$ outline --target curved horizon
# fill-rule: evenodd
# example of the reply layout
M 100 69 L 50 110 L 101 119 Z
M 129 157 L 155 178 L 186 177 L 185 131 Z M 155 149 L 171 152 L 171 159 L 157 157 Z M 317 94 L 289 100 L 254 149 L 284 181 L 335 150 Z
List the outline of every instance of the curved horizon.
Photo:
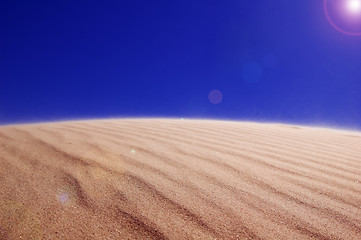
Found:
M 185 117 L 171 116 L 167 117 L 157 116 L 131 117 L 133 116 L 121 117 L 116 117 L 111 117 L 95 118 L 68 118 L 48 120 L 28 121 L 16 122 L 4 124 L 0 124 L 0 128 L 2 127 L 22 125 L 33 125 L 58 123 L 75 122 L 99 121 L 114 120 L 168 120 L 178 120 L 209 121 L 219 121 L 241 123 L 268 124 L 279 125 L 284 125 L 304 127 L 311 128 L 318 128 L 343 131 L 348 131 L 357 133 L 361 132 L 361 128 L 354 128 L 340 125 L 336 125 L 319 123 L 317 124 L 313 123 L 303 123 L 280 121 L 271 121 L 261 120 L 255 121 L 251 119 L 241 119 L 219 118 Z

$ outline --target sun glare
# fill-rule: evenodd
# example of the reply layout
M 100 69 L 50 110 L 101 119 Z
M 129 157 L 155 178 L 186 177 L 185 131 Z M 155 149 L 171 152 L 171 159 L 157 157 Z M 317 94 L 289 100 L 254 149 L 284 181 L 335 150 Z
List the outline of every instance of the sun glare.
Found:
M 348 0 L 347 3 L 347 8 L 350 12 L 355 13 L 360 13 L 361 11 L 361 1 L 359 0 Z

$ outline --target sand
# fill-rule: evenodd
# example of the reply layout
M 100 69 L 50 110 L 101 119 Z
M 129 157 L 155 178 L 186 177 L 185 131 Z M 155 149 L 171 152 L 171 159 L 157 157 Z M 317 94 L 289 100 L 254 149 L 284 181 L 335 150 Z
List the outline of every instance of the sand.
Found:
M 361 133 L 357 132 L 274 124 L 195 120 L 143 119 L 111 119 L 4 126 L 0 128 L 0 239 L 318 239 L 361 239 Z

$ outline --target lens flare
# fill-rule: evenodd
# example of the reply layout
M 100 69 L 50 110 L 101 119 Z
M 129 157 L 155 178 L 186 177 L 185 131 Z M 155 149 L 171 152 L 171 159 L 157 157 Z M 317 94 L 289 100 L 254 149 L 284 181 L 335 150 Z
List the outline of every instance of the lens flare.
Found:
M 361 12 L 361 1 L 359 0 L 348 0 L 346 4 L 346 6 L 349 12 L 356 14 Z
M 324 11 L 327 19 L 333 28 L 342 33 L 347 35 L 356 36 L 361 36 L 361 0 L 324 0 Z
M 208 97 L 209 101 L 213 104 L 217 104 L 221 103 L 223 99 L 223 95 L 221 91 L 217 89 L 213 89 L 215 90 L 210 91 L 208 95 Z

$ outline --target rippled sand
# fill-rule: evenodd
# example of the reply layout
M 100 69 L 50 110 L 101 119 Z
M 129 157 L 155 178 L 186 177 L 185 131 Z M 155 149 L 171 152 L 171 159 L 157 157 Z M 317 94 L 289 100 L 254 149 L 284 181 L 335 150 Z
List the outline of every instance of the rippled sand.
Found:
M 80 121 L 0 127 L 0 239 L 95 239 L 361 239 L 361 133 L 355 132 L 272 124 L 196 120 L 138 119 Z

